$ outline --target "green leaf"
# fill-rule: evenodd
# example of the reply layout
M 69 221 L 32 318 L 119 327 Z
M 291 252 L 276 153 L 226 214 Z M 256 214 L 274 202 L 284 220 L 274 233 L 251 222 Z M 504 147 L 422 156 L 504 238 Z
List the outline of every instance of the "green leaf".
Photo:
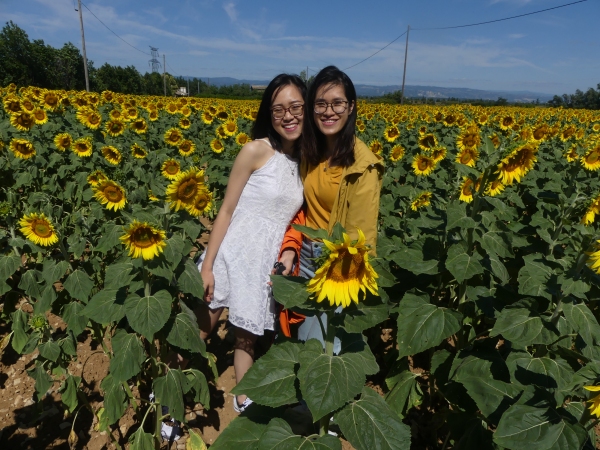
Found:
M 107 267 L 104 280 L 104 289 L 114 289 L 116 290 L 122 287 L 130 286 L 129 285 L 135 276 L 130 274 L 133 268 L 133 264 L 128 262 L 129 263 L 118 263 Z
M 386 404 L 383 398 L 369 388 L 364 386 L 360 399 L 349 404 L 335 415 L 335 420 L 339 425 L 345 437 L 356 450 L 409 450 L 411 445 L 411 438 L 410 427 L 402 422 L 392 409 Z
M 417 275 L 423 274 L 434 275 L 439 273 L 439 260 L 436 258 L 425 260 L 422 249 L 405 247 L 397 251 L 392 254 L 392 260 L 402 268 L 411 272 Z
M 321 241 L 325 239 L 327 240 L 331 240 L 327 230 L 321 229 L 315 229 L 305 226 L 294 224 L 293 223 L 292 228 L 302 233 L 309 238 L 313 240 Z
M 414 406 L 420 405 L 422 401 L 422 393 L 419 385 L 417 381 L 418 374 L 406 370 L 390 378 L 385 379 L 390 391 L 385 398 L 386 403 L 397 413 L 400 418 L 404 418 L 409 410 Z
M 307 279 L 300 277 L 296 277 L 276 275 L 271 275 L 272 286 L 274 298 L 286 308 L 290 308 L 302 306 L 304 307 L 309 297 L 309 294 L 306 289 Z
M 187 379 L 187 382 L 190 387 L 190 389 L 194 391 L 194 401 L 202 404 L 205 409 L 210 409 L 210 394 L 208 385 L 206 377 L 203 373 L 198 370 L 194 369 L 188 369 L 184 372 Z
M 493 337 L 499 335 L 517 345 L 549 344 L 559 337 L 557 332 L 549 322 L 544 321 L 534 308 L 535 302 L 525 299 L 505 308 L 498 314 L 496 322 L 490 334 Z
M 513 256 L 509 244 L 505 240 L 505 233 L 501 231 L 491 229 L 493 230 L 488 230 L 484 233 L 482 233 L 480 238 L 479 243 L 486 252 L 495 254 L 501 257 L 508 258 Z
M 579 424 L 573 425 L 563 420 L 553 408 L 541 408 L 519 404 L 514 404 L 503 415 L 493 436 L 495 443 L 508 449 L 521 450 L 532 445 L 541 450 L 570 450 L 581 449 L 587 438 L 587 434 L 584 428 Z
M 438 307 L 429 303 L 427 294 L 419 296 L 411 293 L 406 293 L 400 303 L 398 310 L 398 334 L 399 358 L 415 354 L 438 345 L 445 339 L 459 331 L 461 326 L 462 316 L 459 312 L 450 309 Z
M 63 384 L 61 388 L 61 399 L 62 403 L 66 405 L 70 413 L 74 411 L 78 405 L 77 391 L 78 387 L 81 382 L 81 377 L 77 377 L 72 375 L 68 375 Z
M 373 375 L 380 371 L 375 357 L 366 341 L 366 337 L 359 333 L 352 333 L 352 334 L 341 332 L 339 330 L 337 334 L 341 339 L 341 345 L 340 354 L 346 355 L 350 359 L 355 360 L 357 365 L 365 375 Z
M 104 403 L 105 413 L 107 416 L 109 426 L 110 425 L 117 422 L 121 418 L 125 411 L 127 405 L 126 402 L 126 394 L 121 382 L 115 380 L 112 374 L 108 374 L 102 381 L 100 386 L 104 393 Z
M 117 225 L 111 222 L 109 222 L 104 226 L 103 231 L 97 245 L 94 250 L 102 253 L 106 253 L 113 249 L 116 246 L 121 244 L 120 238 L 123 234 L 123 228 L 121 225 Z
M 590 291 L 591 287 L 589 284 L 581 280 L 575 280 L 572 278 L 562 275 L 558 277 L 558 283 L 562 289 L 562 293 L 563 297 L 567 297 L 570 295 L 572 295 L 582 299 L 587 299 L 586 294 Z
M 491 210 L 496 217 L 501 220 L 506 221 L 510 221 L 516 218 L 516 213 L 515 208 L 508 206 L 505 202 L 498 198 L 489 197 L 485 197 L 485 199 L 490 205 L 492 207 Z
M 125 316 L 125 309 L 124 305 L 126 292 L 124 289 L 103 289 L 94 295 L 89 302 L 81 312 L 81 314 L 100 324 L 107 324 L 113 322 L 117 322 Z
M 471 377 L 461 380 L 461 382 L 484 416 L 497 425 L 500 418 L 507 408 L 515 402 L 522 391 L 523 390 L 516 385 L 493 379 L 490 375 L 489 377 Z
M 496 254 L 492 253 L 488 253 L 484 259 L 483 263 L 487 270 L 491 272 L 495 276 L 499 279 L 502 284 L 507 284 L 510 280 L 510 276 L 504 264 Z
M 590 309 L 582 302 L 576 304 L 572 298 L 567 298 L 563 300 L 563 311 L 566 319 L 573 329 L 579 334 L 586 344 L 593 346 L 600 344 L 600 326 L 596 318 Z
M 29 338 L 27 332 L 30 328 L 28 324 L 29 315 L 20 309 L 15 311 L 11 314 L 12 322 L 11 328 L 13 332 L 12 343 L 13 348 L 17 353 L 21 354 Z
M 83 236 L 76 234 L 71 234 L 67 239 L 68 247 L 68 251 L 73 254 L 75 259 L 79 259 L 84 253 L 87 246 L 87 241 Z
M 466 204 L 462 202 L 454 201 L 447 204 L 447 221 L 446 230 L 449 231 L 455 228 L 464 228 L 462 229 L 474 228 L 476 225 L 475 221 L 467 215 L 466 208 Z
M 460 417 L 454 420 L 466 419 L 467 416 L 471 419 L 462 420 L 459 426 L 461 432 L 457 432 L 456 435 L 460 436 L 452 450 L 493 450 L 497 449 L 492 440 L 493 433 L 488 429 L 487 424 L 478 417 L 474 418 L 465 414 L 454 414 L 450 416 L 449 421 L 453 419 L 455 415 Z M 452 428 L 454 434 L 454 428 Z
M 90 278 L 84 271 L 77 269 L 70 274 L 65 281 L 63 285 L 66 290 L 70 293 L 72 297 L 80 300 L 86 303 L 88 299 L 94 284 Z
M 141 365 L 145 358 L 145 353 L 144 348 L 138 336 L 134 333 L 128 333 L 123 330 L 119 329 L 114 335 L 111 342 L 114 355 L 110 362 L 110 372 L 117 382 L 126 381 L 140 372 Z
M 268 425 L 262 435 L 258 443 L 258 450 L 266 449 L 275 450 L 341 450 L 342 448 L 340 440 L 333 436 L 328 435 L 315 437 L 306 437 L 295 435 L 290 426 L 285 420 L 278 418 L 274 418 Z
M 172 267 L 176 267 L 179 263 L 183 256 L 182 252 L 184 248 L 184 242 L 182 238 L 179 234 L 173 234 L 166 242 L 166 247 L 164 250 L 165 259 L 171 263 Z
M 165 325 L 169 318 L 171 310 L 172 297 L 167 290 L 161 290 L 153 295 L 145 297 L 140 297 L 136 295 L 132 295 L 127 298 L 124 303 L 127 318 L 131 327 L 137 332 L 141 334 L 149 340 L 152 340 L 155 333 L 159 331 Z
M 200 331 L 194 316 L 193 319 L 187 312 L 183 312 L 176 315 L 172 326 L 167 336 L 167 342 L 173 345 L 192 352 L 201 354 L 206 358 L 206 346 L 204 342 L 200 337 Z
M 184 387 L 186 391 L 188 385 L 186 377 L 182 371 L 178 369 L 174 369 L 168 368 L 165 376 L 155 378 L 153 382 L 153 389 L 157 400 L 163 405 L 168 406 L 171 417 L 180 421 L 184 421 L 185 412 L 183 399 Z
M 129 450 L 154 450 L 154 439 L 153 434 L 145 433 L 141 426 L 138 430 L 130 436 L 129 441 L 130 445 Z
M 50 310 L 54 302 L 57 298 L 57 295 L 53 285 L 48 285 L 43 289 L 41 297 L 34 305 L 34 314 L 43 314 L 49 310 Z
M 183 271 L 177 280 L 179 288 L 182 292 L 193 295 L 196 298 L 202 299 L 204 295 L 204 289 L 202 280 L 197 266 L 189 257 L 185 262 Z
M 466 252 L 462 245 L 458 244 L 454 244 L 449 248 L 446 263 L 446 267 L 459 283 L 470 279 L 475 275 L 483 273 L 483 266 L 481 265 L 482 257 L 475 251 L 471 256 Z
M 146 263 L 146 266 L 153 275 L 158 276 L 164 278 L 170 282 L 173 280 L 174 276 L 173 269 L 170 264 L 165 258 L 164 254 L 160 254 L 159 256 L 154 258 Z
M 0 256 L 0 281 L 5 281 L 11 277 L 18 269 L 21 263 L 21 257 L 14 255 L 4 255 Z
M 215 443 L 211 446 L 210 450 L 229 450 L 233 449 L 258 450 L 258 443 L 267 425 L 261 423 L 257 423 L 244 416 L 239 416 L 234 419 L 219 435 Z
M 553 273 L 553 269 L 547 264 L 544 258 L 541 254 L 537 253 L 531 255 L 527 255 L 523 257 L 525 264 L 520 270 L 518 274 L 519 289 L 519 293 L 523 295 L 529 295 L 543 297 L 549 299 L 553 297 L 548 291 L 546 285 Z
M 39 351 L 41 356 L 51 361 L 56 362 L 60 354 L 60 346 L 54 341 L 50 340 L 43 343 L 38 346 Z
M 345 309 L 344 321 L 343 328 L 349 333 L 361 333 L 365 330 L 370 328 L 386 320 L 389 316 L 389 305 L 381 303 L 380 299 L 371 297 L 365 302 L 361 302 L 349 308 Z
M 19 288 L 24 290 L 26 294 L 35 299 L 39 299 L 41 296 L 41 287 L 38 283 L 41 277 L 41 273 L 39 271 L 32 269 L 25 272 L 22 276 L 18 286 Z
M 548 357 L 533 358 L 526 355 L 523 357 L 512 359 L 510 366 L 513 372 L 515 380 L 524 385 L 536 385 L 550 391 L 557 389 L 561 389 L 570 384 L 573 378 L 574 372 L 567 362 L 560 358 L 552 359 Z
M 186 450 L 207 450 L 206 444 L 204 442 L 201 436 L 194 431 L 194 430 L 190 428 L 188 429 L 189 435 L 188 439 L 186 442 Z
M 72 331 L 76 337 L 80 335 L 87 326 L 88 319 L 82 313 L 84 306 L 80 303 L 75 301 L 65 305 L 62 310 L 62 319 L 68 324 L 68 329 Z
M 256 361 L 244 376 L 240 382 L 231 392 L 235 395 L 245 394 L 258 404 L 271 407 L 276 407 L 297 402 L 296 375 L 297 365 L 299 361 L 299 353 L 304 344 L 287 342 L 273 344 L 268 352 Z
M 42 399 L 48 391 L 52 386 L 54 381 L 50 375 L 45 371 L 39 360 L 35 362 L 35 367 L 27 371 L 28 375 L 35 380 L 35 389 L 38 399 Z

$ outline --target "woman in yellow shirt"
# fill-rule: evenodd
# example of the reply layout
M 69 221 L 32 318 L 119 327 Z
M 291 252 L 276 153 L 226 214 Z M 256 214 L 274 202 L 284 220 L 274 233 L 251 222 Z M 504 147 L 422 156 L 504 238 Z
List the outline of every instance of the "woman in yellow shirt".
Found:
M 375 256 L 377 235 L 377 223 L 382 176 L 384 168 L 380 157 L 372 153 L 366 145 L 355 136 L 357 97 L 353 83 L 347 75 L 334 66 L 328 66 L 317 74 L 308 90 L 306 107 L 308 119 L 304 130 L 304 141 L 300 173 L 304 184 L 305 209 L 295 221 L 313 228 L 324 228 L 331 234 L 336 221 L 342 225 L 353 240 L 358 238 L 357 229 L 361 229 L 365 235 L 367 244 L 371 246 L 370 252 Z M 312 241 L 290 228 L 283 242 L 280 260 L 286 267 L 284 274 L 289 274 L 295 261 L 299 263 L 299 272 L 302 277 L 313 278 L 315 269 L 313 260 L 321 254 L 321 243 Z M 308 317 L 298 330 L 298 338 L 302 340 L 317 338 L 323 342 L 321 330 L 316 317 Z M 339 343 L 333 347 L 338 351 Z

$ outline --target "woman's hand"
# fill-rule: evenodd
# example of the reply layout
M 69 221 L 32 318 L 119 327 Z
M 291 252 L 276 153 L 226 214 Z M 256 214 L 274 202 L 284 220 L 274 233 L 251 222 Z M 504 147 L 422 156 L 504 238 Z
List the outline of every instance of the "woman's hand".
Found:
M 210 303 L 213 298 L 214 288 L 214 276 L 212 270 L 203 268 L 200 273 L 203 281 L 204 291 L 204 302 Z
M 296 252 L 293 250 L 287 249 L 283 251 L 279 260 L 285 267 L 285 269 L 282 273 L 282 275 L 289 275 L 292 269 L 294 262 L 296 258 Z M 275 274 L 275 269 L 273 269 L 271 274 Z

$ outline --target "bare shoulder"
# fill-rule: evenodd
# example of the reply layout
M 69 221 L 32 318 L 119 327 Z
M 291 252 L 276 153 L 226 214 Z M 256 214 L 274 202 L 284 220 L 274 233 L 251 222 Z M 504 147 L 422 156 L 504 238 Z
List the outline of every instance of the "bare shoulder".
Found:
M 274 153 L 273 148 L 269 144 L 262 140 L 257 139 L 244 145 L 240 151 L 236 159 L 238 159 L 257 168 L 263 165 Z

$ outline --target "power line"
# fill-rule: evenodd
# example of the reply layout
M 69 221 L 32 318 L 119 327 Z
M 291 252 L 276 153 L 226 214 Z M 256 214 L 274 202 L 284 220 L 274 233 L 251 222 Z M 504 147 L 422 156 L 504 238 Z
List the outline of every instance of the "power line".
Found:
M 528 13 L 508 17 L 504 18 L 481 22 L 470 24 L 453 26 L 424 28 L 411 28 L 411 30 L 424 31 L 439 30 L 463 28 L 499 22 L 513 19 L 537 14 L 570 6 L 589 1 L 587 0 L 579 0 L 577 1 L 557 6 L 543 9 Z M 405 32 L 397 37 L 379 50 L 368 57 L 351 66 L 344 69 L 347 70 L 352 68 L 366 61 L 388 47 L 407 33 Z
M 110 28 L 100 19 L 82 2 L 81 4 L 102 24 L 105 27 L 118 38 L 125 43 L 136 50 L 146 55 L 151 56 L 153 56 L 143 51 L 134 46 L 128 42 L 126 41 L 118 35 Z
M 172 69 L 172 68 L 168 62 L 166 63 L 167 65 L 176 76 L 181 77 L 181 75 L 180 75 Z

